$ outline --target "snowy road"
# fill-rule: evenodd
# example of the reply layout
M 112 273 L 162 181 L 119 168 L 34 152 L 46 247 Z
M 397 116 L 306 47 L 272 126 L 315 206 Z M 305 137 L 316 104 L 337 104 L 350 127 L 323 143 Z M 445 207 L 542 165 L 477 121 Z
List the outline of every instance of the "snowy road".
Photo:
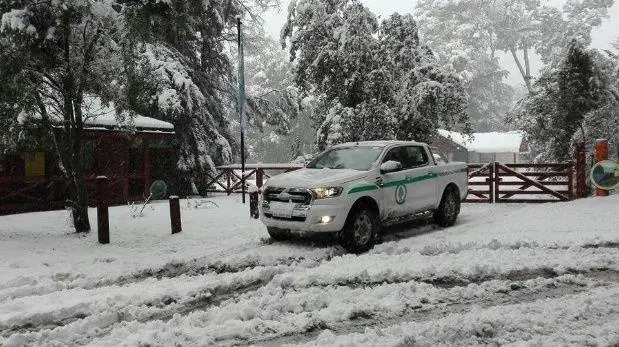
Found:
M 451 228 L 441 229 L 421 223 L 389 229 L 382 243 L 369 252 L 358 256 L 346 254 L 331 238 L 319 235 L 273 244 L 259 222 L 251 219 L 237 197 L 213 199 L 220 207 L 196 208 L 183 202 L 183 233 L 170 236 L 166 204 L 154 204 L 142 218 L 131 218 L 128 207 L 111 208 L 111 245 L 97 245 L 95 232 L 83 237 L 68 233 L 65 211 L 0 217 L 0 346 L 45 345 L 251 345 L 413 345 L 512 343 L 540 344 L 611 345 L 619 343 L 619 213 L 619 194 L 605 199 L 587 199 L 569 203 L 536 205 L 464 205 L 458 224 Z

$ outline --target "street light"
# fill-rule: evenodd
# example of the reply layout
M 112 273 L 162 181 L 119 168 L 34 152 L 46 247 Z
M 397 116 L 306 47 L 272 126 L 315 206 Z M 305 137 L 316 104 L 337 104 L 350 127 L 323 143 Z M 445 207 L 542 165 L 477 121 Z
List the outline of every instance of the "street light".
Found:
M 245 182 L 245 146 L 244 131 L 246 119 L 245 112 L 245 92 L 244 69 L 244 58 L 241 25 L 241 15 L 236 15 L 237 25 L 238 53 L 239 64 L 238 65 L 238 81 L 239 85 L 238 104 L 238 108 L 240 120 L 241 144 L 241 167 L 242 173 L 241 177 L 242 193 L 242 203 L 245 204 L 245 195 L 246 191 Z

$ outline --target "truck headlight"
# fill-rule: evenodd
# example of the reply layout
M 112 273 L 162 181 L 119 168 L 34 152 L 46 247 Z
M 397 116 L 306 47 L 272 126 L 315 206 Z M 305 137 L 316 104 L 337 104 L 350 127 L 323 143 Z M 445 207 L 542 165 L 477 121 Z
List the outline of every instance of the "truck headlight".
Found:
M 335 197 L 339 196 L 342 192 L 343 188 L 341 187 L 327 187 L 323 188 L 315 188 L 311 190 L 314 194 L 316 199 L 322 199 Z

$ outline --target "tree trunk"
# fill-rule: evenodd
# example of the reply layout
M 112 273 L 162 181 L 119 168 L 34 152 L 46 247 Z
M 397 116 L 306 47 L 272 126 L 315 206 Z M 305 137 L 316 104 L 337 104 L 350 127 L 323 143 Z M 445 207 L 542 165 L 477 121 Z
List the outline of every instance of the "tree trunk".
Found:
M 530 95 L 534 92 L 533 91 L 531 83 L 531 78 L 529 75 L 529 71 L 530 69 L 528 61 L 528 52 L 525 51 L 525 61 L 527 65 L 526 70 L 525 72 L 525 69 L 520 61 L 514 48 L 511 48 L 510 51 L 511 52 L 515 62 L 525 82 L 525 84 Z
M 72 209 L 72 214 L 76 232 L 90 232 L 90 226 L 88 212 L 88 195 L 85 180 L 85 172 L 83 162 L 84 152 L 83 154 L 82 121 L 82 104 L 81 99 L 78 95 L 77 100 L 74 104 L 73 111 L 75 122 L 72 132 L 75 136 L 72 136 L 72 156 L 73 178 L 73 182 L 75 189 L 74 205 Z

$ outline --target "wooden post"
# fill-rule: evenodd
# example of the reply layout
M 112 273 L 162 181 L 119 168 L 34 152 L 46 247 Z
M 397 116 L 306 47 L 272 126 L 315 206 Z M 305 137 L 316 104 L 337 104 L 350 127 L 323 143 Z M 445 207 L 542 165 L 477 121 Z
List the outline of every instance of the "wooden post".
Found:
M 178 196 L 170 196 L 169 199 L 170 210 L 171 226 L 171 233 L 173 234 L 180 233 L 182 230 L 181 224 L 180 205 Z
M 608 140 L 604 139 L 598 139 L 597 141 L 596 139 L 595 151 L 595 155 L 596 163 L 601 161 L 608 160 L 608 155 L 609 151 L 608 144 Z M 606 190 L 596 188 L 596 196 L 608 196 L 610 193 Z
M 108 210 L 109 188 L 109 179 L 105 176 L 98 176 L 96 179 L 97 183 L 98 195 L 97 211 L 98 227 L 98 242 L 102 244 L 109 244 L 110 240 L 109 235 L 109 215 Z
M 577 144 L 576 149 L 576 198 L 583 198 L 587 196 L 586 173 L 586 149 L 585 142 L 581 142 Z
M 232 191 L 231 186 L 231 175 L 229 171 L 228 170 L 226 174 L 227 178 L 227 194 L 228 196 L 231 195 Z
M 489 168 L 489 175 L 487 181 L 488 181 L 489 189 L 489 203 L 494 203 L 494 185 L 495 173 L 495 169 L 494 162 Z
M 499 163 L 494 161 L 493 166 L 494 178 L 493 176 L 494 183 L 493 198 L 492 202 L 495 203 L 499 203 L 500 197 L 500 182 L 502 179 L 500 176 L 500 172 Z
M 573 168 L 574 164 L 572 161 L 567 168 L 568 188 L 568 198 L 570 201 L 574 199 L 573 174 Z
M 256 219 L 260 218 L 259 217 L 259 206 L 258 208 L 259 200 L 259 190 L 254 188 L 255 190 L 250 191 L 249 195 L 250 205 L 250 217 Z
M 263 169 L 258 168 L 255 173 L 256 175 L 256 186 L 259 188 L 261 188 L 263 184 L 264 173 Z
M 150 191 L 150 155 L 149 150 L 148 141 L 145 137 L 143 140 L 143 166 L 142 170 L 144 183 L 144 193 L 147 197 L 148 196 Z

